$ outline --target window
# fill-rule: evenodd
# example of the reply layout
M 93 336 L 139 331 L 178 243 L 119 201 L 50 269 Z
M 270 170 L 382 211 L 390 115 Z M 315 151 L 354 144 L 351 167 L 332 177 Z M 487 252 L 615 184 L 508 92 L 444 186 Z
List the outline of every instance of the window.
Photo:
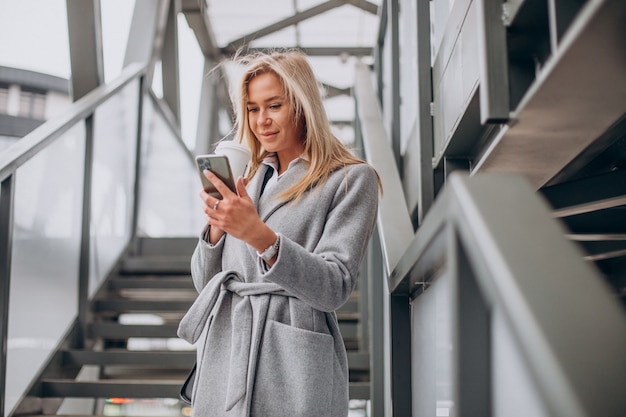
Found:
M 4 84 L 0 84 L 0 114 L 7 114 L 8 112 L 8 98 L 9 92 L 8 85 Z
M 20 93 L 19 109 L 18 116 L 26 117 L 38 120 L 45 120 L 45 101 L 46 97 L 44 92 L 32 90 L 22 88 L 21 95 Z

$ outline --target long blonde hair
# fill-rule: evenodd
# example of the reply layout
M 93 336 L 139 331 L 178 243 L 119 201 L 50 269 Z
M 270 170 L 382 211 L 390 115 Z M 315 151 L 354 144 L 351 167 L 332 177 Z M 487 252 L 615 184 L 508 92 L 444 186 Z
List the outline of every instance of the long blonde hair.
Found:
M 265 53 L 257 53 L 238 58 L 248 66 L 241 78 L 235 110 L 237 116 L 235 126 L 235 140 L 248 145 L 252 152 L 252 157 L 247 178 L 252 178 L 258 170 L 267 154 L 250 128 L 247 109 L 248 95 L 248 84 L 255 76 L 266 73 L 276 74 L 281 81 L 287 101 L 291 104 L 296 122 L 302 119 L 304 154 L 309 161 L 308 173 L 296 184 L 284 192 L 281 196 L 284 200 L 296 200 L 303 196 L 305 192 L 317 184 L 325 182 L 330 174 L 338 168 L 354 164 L 365 163 L 362 159 L 355 156 L 332 132 L 323 103 L 319 85 L 305 54 L 297 50 L 287 50 Z

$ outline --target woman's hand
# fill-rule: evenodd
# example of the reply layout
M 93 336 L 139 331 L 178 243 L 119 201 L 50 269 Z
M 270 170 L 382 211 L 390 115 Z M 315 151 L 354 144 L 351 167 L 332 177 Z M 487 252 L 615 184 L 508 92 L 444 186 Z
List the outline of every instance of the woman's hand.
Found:
M 200 195 L 205 205 L 204 211 L 208 218 L 208 222 L 211 227 L 210 243 L 216 243 L 224 232 L 247 243 L 260 252 L 268 248 L 276 239 L 276 235 L 262 220 L 259 216 L 252 200 L 247 193 L 246 187 L 247 181 L 241 176 L 236 179 L 236 193 L 232 192 L 219 178 L 208 169 L 203 172 L 222 196 L 221 200 L 210 195 L 203 190 Z M 214 236 L 217 240 L 213 241 Z

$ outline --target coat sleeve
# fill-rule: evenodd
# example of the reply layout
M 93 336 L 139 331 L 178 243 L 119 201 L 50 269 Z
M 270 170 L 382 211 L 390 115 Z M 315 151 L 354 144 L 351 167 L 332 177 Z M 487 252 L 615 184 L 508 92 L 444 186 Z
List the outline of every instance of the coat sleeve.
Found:
M 287 291 L 318 310 L 331 312 L 339 308 L 347 301 L 356 284 L 361 261 L 367 247 L 375 222 L 378 204 L 378 182 L 375 172 L 368 164 L 351 165 L 333 175 L 342 175 L 343 180 L 332 190 L 334 194 L 327 213 L 318 213 L 326 218 L 322 235 L 313 252 L 309 251 L 298 244 L 279 234 L 280 238 L 280 247 L 277 260 L 269 270 L 262 269 L 264 278 L 280 285 Z
M 210 279 L 221 271 L 222 267 L 221 263 L 224 243 L 224 236 L 214 245 L 209 244 L 204 238 L 208 233 L 208 226 L 203 229 L 191 258 L 191 273 L 193 282 L 196 290 L 200 293 Z

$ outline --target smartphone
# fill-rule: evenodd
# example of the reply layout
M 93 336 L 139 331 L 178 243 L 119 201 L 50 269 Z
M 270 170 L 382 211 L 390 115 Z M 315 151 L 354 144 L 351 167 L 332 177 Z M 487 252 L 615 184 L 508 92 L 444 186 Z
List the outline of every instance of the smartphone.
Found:
M 195 158 L 197 167 L 204 190 L 215 198 L 222 199 L 222 196 L 204 174 L 203 172 L 206 168 L 211 171 L 227 185 L 231 191 L 236 192 L 235 183 L 227 156 L 214 154 L 207 155 L 199 155 Z

